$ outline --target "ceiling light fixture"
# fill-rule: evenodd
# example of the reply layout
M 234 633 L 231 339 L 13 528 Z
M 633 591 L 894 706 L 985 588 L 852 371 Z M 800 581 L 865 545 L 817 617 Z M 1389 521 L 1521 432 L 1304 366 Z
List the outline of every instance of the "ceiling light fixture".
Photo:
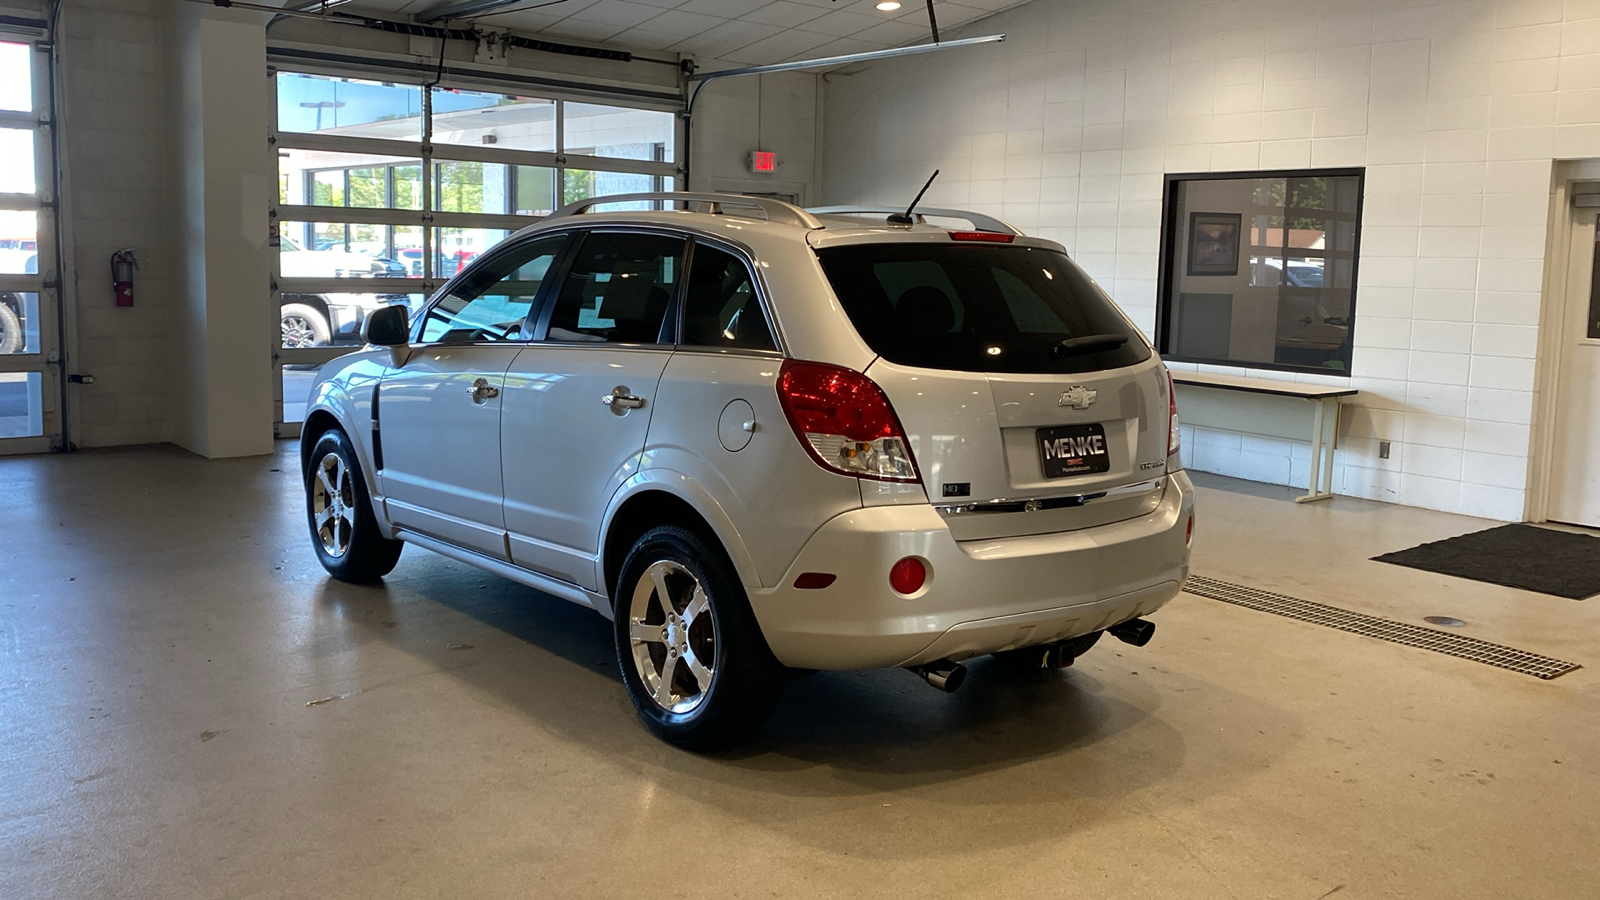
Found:
M 878 2 L 875 8 L 880 11 L 889 12 L 900 9 L 902 5 L 898 0 L 882 0 L 882 2 Z

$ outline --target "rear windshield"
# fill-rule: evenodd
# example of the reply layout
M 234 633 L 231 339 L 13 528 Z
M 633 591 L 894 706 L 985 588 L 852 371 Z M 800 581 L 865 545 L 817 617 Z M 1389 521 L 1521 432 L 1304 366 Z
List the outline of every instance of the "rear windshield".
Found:
M 1077 373 L 1127 366 L 1149 358 L 1151 350 L 1100 289 L 1061 251 L 997 245 L 920 242 L 865 244 L 820 249 L 818 255 L 829 282 L 858 332 L 875 352 L 893 363 L 923 368 L 1008 373 Z

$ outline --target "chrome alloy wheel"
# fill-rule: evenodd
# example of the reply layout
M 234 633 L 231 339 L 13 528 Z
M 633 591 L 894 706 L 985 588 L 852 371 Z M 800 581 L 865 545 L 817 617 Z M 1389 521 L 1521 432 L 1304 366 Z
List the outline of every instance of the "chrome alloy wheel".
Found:
M 283 317 L 281 324 L 281 347 L 293 349 L 311 348 L 316 346 L 316 333 L 312 323 L 303 316 L 295 315 L 288 315 Z
M 328 453 L 318 462 L 312 486 L 312 511 L 318 537 L 325 552 L 332 558 L 341 558 L 348 552 L 354 528 L 354 487 L 351 475 L 342 458 L 336 453 Z
M 716 663 L 716 631 L 708 598 L 697 577 L 681 564 L 668 560 L 652 562 L 634 587 L 629 608 L 629 631 L 634 667 L 645 689 L 660 708 L 675 714 L 692 712 L 705 699 L 714 675 Z

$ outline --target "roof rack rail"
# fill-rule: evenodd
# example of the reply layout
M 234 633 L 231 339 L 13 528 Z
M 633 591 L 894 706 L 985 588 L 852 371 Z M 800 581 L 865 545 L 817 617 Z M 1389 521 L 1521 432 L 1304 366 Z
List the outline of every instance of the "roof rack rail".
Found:
M 1022 236 L 1022 232 L 1002 220 L 983 214 L 971 211 L 939 208 L 919 207 L 914 212 L 914 218 L 920 225 L 926 216 L 961 219 L 967 221 L 978 230 Z M 896 207 L 875 206 L 841 205 L 842 206 L 814 207 L 808 208 L 807 212 L 818 215 L 901 215 L 906 211 Z
M 767 197 L 754 197 L 736 194 L 687 192 L 643 192 L 592 197 L 566 206 L 549 214 L 546 219 L 579 215 L 599 205 L 623 202 L 654 201 L 668 201 L 686 204 L 706 204 L 712 214 L 721 214 L 723 205 L 759 209 L 769 222 L 813 229 L 822 227 L 822 223 L 807 211 L 790 203 Z

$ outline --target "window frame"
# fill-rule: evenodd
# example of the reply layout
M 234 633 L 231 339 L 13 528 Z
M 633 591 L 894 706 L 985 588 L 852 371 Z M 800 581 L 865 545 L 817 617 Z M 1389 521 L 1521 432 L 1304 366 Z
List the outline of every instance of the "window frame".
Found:
M 1167 173 L 1164 177 L 1159 247 L 1154 346 L 1163 361 L 1295 373 L 1326 375 L 1347 378 L 1353 375 L 1353 349 L 1344 369 L 1273 362 L 1187 357 L 1166 350 L 1171 341 L 1173 293 L 1177 280 L 1175 269 L 1178 256 L 1176 241 L 1187 233 L 1187 221 L 1180 224 L 1177 191 L 1179 183 L 1195 181 L 1285 179 L 1323 177 L 1356 177 L 1357 185 L 1351 271 L 1349 326 L 1352 339 L 1356 322 L 1365 194 L 1365 166 L 1273 170 L 1263 170 L 1187 173 Z M 1248 235 L 1249 228 L 1241 226 L 1241 236 Z

